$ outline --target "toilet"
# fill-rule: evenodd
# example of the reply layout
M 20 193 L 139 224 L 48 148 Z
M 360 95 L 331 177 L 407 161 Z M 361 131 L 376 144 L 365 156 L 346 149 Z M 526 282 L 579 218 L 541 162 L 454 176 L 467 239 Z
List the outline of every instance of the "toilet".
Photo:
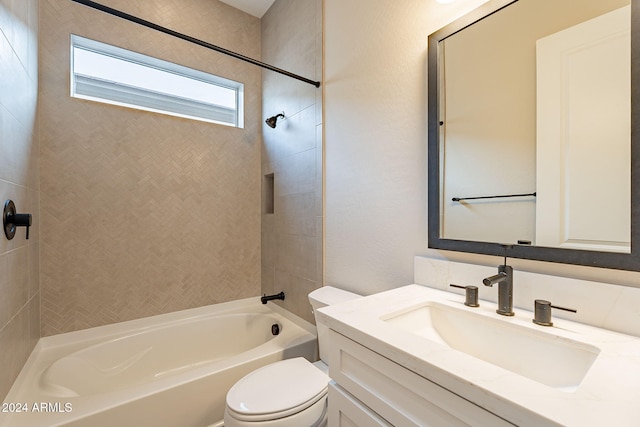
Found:
M 293 427 L 307 426 L 320 427 L 326 425 L 327 413 L 328 365 L 328 351 L 327 344 L 328 328 L 319 324 L 316 317 L 320 361 L 312 363 L 301 357 L 284 360 L 267 365 L 248 374 L 234 384 L 227 394 L 224 421 L 224 427 L 280 427 L 284 426 Z M 308 297 L 314 311 L 319 308 L 361 297 L 356 294 L 329 286 L 325 286 L 310 293 Z

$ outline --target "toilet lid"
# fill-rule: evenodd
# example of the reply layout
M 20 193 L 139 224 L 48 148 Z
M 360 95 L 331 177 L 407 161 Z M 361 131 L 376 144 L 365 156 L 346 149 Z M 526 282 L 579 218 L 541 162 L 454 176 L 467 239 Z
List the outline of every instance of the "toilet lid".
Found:
M 262 416 L 270 419 L 269 415 L 291 412 L 296 413 L 292 409 L 302 410 L 319 399 L 326 393 L 329 377 L 305 359 L 301 358 L 288 359 L 265 366 L 250 373 L 237 382 L 229 391 L 226 398 L 227 408 L 239 415 L 249 417 Z

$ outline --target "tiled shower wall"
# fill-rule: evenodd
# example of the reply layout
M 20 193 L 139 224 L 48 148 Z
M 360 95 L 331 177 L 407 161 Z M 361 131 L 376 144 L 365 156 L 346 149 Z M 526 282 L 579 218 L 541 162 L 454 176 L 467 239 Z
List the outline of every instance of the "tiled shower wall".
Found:
M 269 71 L 263 71 L 263 119 L 283 112 L 287 118 L 279 121 L 276 128 L 272 129 L 263 124 L 263 138 L 262 171 L 263 177 L 262 246 L 262 292 L 269 294 L 285 291 L 286 299 L 281 304 L 290 311 L 310 321 L 314 321 L 307 297 L 308 293 L 322 285 L 323 276 L 322 247 L 323 208 L 322 199 L 322 89 Z M 263 61 L 316 81 L 321 80 L 322 70 L 322 0 L 277 0 L 262 19 L 262 55 Z M 273 206 L 269 201 L 271 193 L 267 188 L 271 181 L 263 176 L 273 174 Z M 274 213 L 266 213 L 272 205 Z
M 19 212 L 32 213 L 33 228 L 31 226 L 29 241 L 25 237 L 25 230 L 19 227 L 13 240 L 6 240 L 4 233 L 0 231 L 0 402 L 4 398 L 40 336 L 40 292 L 38 258 L 39 240 L 38 132 L 36 122 L 38 79 L 37 59 L 38 25 L 38 0 L 9 1 L 0 0 L 0 202 L 3 207 L 6 199 L 13 199 Z
M 260 294 L 260 174 L 261 72 L 259 68 L 66 0 L 40 0 L 40 97 L 42 245 L 41 252 L 42 308 L 42 332 L 44 336 Z M 243 82 L 245 86 L 245 129 L 239 129 L 75 99 L 69 97 L 69 38 L 72 33 Z M 103 4 L 251 57 L 260 58 L 260 20 L 214 0 L 157 0 L 151 1 L 101 0 Z

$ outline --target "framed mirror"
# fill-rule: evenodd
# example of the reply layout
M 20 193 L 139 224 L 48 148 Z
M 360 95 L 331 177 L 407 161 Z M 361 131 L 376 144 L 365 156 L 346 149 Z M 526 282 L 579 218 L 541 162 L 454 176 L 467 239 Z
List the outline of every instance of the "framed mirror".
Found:
M 626 270 L 640 270 L 640 185 L 634 185 L 640 175 L 640 144 L 638 140 L 640 101 L 640 0 L 492 0 L 429 36 L 428 163 L 428 239 L 430 248 Z

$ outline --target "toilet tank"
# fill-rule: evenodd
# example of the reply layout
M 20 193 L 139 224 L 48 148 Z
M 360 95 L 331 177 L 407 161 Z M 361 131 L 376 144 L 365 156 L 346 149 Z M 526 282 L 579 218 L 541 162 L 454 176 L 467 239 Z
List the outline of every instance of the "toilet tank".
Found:
M 325 286 L 311 292 L 308 297 L 315 315 L 315 310 L 327 306 L 354 299 L 362 297 L 360 295 L 347 291 L 329 286 Z M 318 342 L 320 357 L 321 360 L 328 364 L 328 350 L 327 346 L 328 334 L 328 328 L 318 322 L 316 317 L 316 323 L 318 335 Z

